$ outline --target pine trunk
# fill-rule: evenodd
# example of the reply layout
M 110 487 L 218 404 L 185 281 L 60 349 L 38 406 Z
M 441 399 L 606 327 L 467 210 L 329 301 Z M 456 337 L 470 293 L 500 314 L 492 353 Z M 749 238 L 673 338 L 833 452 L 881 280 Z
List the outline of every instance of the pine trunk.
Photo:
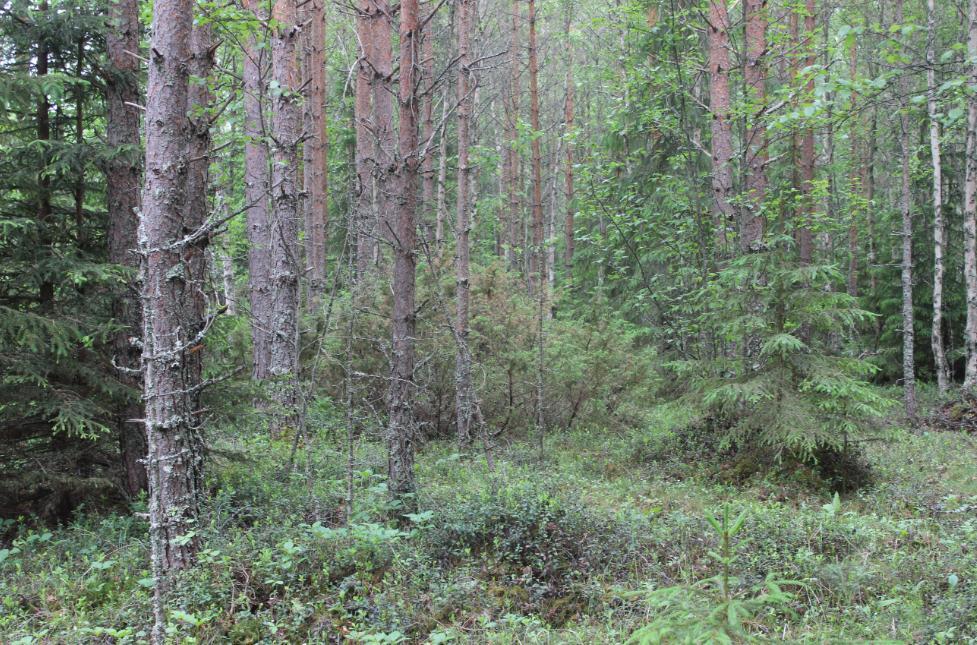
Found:
M 415 90 L 415 51 L 419 34 L 418 0 L 402 0 L 400 7 L 400 70 L 399 97 L 400 115 L 397 162 L 395 167 L 398 190 L 394 233 L 391 237 L 394 258 L 393 277 L 393 308 L 391 372 L 388 403 L 388 489 L 393 498 L 402 500 L 404 511 L 413 507 L 413 500 L 407 496 L 415 492 L 414 467 L 414 426 L 412 406 L 413 375 L 415 356 L 415 296 L 416 262 L 415 256 L 417 189 L 419 162 L 417 155 L 417 108 Z
M 711 115 L 712 183 L 718 242 L 724 248 L 727 244 L 727 232 L 735 218 L 731 201 L 733 186 L 732 158 L 733 154 L 732 134 L 730 118 L 729 53 L 729 22 L 726 0 L 710 0 L 707 30 L 709 81 L 709 104 Z
M 298 147 L 301 134 L 301 113 L 296 45 L 300 30 L 297 21 L 296 0 L 277 0 L 271 13 L 275 26 L 271 38 L 272 76 L 278 87 L 272 110 L 272 167 L 270 241 L 271 266 L 270 375 L 274 382 L 275 409 L 272 419 L 272 435 L 279 435 L 281 431 L 295 423 L 297 402 L 299 277 L 298 256 L 298 236 L 300 211 L 298 177 Z
M 326 234 L 328 222 L 328 149 L 326 108 L 325 0 L 310 0 L 305 8 L 306 25 L 303 29 L 304 41 L 303 63 L 304 109 L 303 176 L 305 197 L 304 210 L 306 275 L 308 280 L 308 308 L 313 311 L 317 308 L 326 285 Z
M 140 101 L 138 78 L 138 60 L 134 55 L 139 49 L 139 9 L 137 0 L 121 0 L 109 4 L 109 24 L 106 33 L 106 46 L 110 67 L 106 79 L 106 134 L 108 147 L 113 153 L 106 161 L 105 170 L 108 219 L 108 257 L 111 262 L 125 267 L 135 273 L 139 266 L 137 232 L 139 201 L 139 186 L 142 164 L 137 152 L 140 144 L 140 117 L 136 106 Z M 140 348 L 129 339 L 141 333 L 141 313 L 135 281 L 127 283 L 113 301 L 113 319 L 124 328 L 114 336 L 112 344 L 115 361 L 121 368 L 119 380 L 134 391 L 142 387 L 139 379 L 126 370 L 138 369 L 140 364 Z M 115 416 L 127 493 L 132 497 L 148 487 L 144 458 L 146 454 L 145 427 L 135 420 L 143 418 L 143 406 L 134 394 L 127 404 L 117 410 Z
M 766 38 L 767 21 L 766 16 L 766 0 L 744 0 L 747 57 L 744 72 L 744 76 L 751 104 L 750 121 L 747 132 L 746 159 L 747 170 L 746 187 L 748 206 L 741 224 L 741 250 L 746 251 L 756 251 L 762 247 L 765 222 L 762 210 L 767 188 L 766 168 L 768 161 L 765 126 L 763 122 L 766 105 L 766 68 L 765 61 L 767 45 Z

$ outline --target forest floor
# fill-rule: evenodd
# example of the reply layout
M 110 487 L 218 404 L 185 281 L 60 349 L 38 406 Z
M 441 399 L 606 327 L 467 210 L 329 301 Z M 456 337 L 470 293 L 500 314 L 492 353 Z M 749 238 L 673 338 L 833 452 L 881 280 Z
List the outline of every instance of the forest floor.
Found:
M 419 509 L 404 527 L 383 521 L 391 514 L 385 490 L 383 445 L 363 438 L 355 447 L 353 521 L 345 528 L 346 458 L 339 427 L 326 426 L 308 451 L 300 449 L 291 475 L 282 474 L 291 449 L 290 441 L 271 443 L 259 433 L 227 432 L 210 465 L 211 494 L 196 536 L 202 543 L 198 565 L 175 584 L 169 603 L 172 642 L 553 643 L 623 643 L 645 625 L 645 642 L 704 642 L 728 634 L 735 640 L 758 638 L 821 642 L 974 642 L 977 637 L 977 435 L 929 430 L 912 435 L 893 419 L 865 447 L 875 483 L 838 499 L 805 483 L 807 475 L 754 476 L 732 483 L 729 465 L 707 454 L 698 454 L 675 432 L 684 425 L 682 411 L 666 405 L 652 412 L 648 427 L 614 435 L 596 428 L 549 434 L 540 459 L 537 443 L 527 440 L 496 446 L 492 473 L 483 455 L 461 456 L 450 443 L 428 442 L 418 455 Z M 28 521 L 6 522 L 0 552 L 0 642 L 140 642 L 149 631 L 150 603 L 146 520 L 140 503 L 132 514 L 81 513 L 73 524 L 55 529 L 30 528 Z M 746 519 L 723 553 L 721 532 L 707 519 L 721 517 L 724 507 Z M 711 579 L 722 573 L 725 559 L 730 575 L 728 598 Z M 763 581 L 785 579 L 773 589 Z

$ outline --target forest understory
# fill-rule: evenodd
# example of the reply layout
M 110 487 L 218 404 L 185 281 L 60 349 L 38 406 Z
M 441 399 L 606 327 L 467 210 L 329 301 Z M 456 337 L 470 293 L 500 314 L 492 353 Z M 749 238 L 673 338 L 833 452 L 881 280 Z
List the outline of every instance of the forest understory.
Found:
M 390 525 L 384 443 L 366 435 L 354 443 L 352 478 L 353 504 L 349 507 L 341 418 L 327 416 L 292 458 L 289 437 L 270 442 L 267 433 L 243 423 L 214 430 L 210 490 L 197 531 L 201 541 L 197 566 L 181 575 L 169 600 L 172 642 L 555 643 L 710 642 L 762 639 L 813 642 L 966 642 L 977 637 L 977 600 L 973 591 L 976 569 L 977 436 L 934 426 L 910 433 L 897 415 L 886 420 L 864 452 L 874 483 L 834 498 L 814 474 L 733 472 L 726 460 L 700 453 L 683 433 L 689 415 L 680 406 L 664 405 L 651 409 L 642 428 L 611 431 L 598 427 L 581 428 L 546 439 L 541 460 L 535 441 L 505 440 L 494 446 L 494 470 L 479 451 L 460 455 L 452 441 L 430 441 L 418 454 L 419 510 L 400 526 Z M 133 503 L 132 512 L 87 513 L 55 530 L 7 520 L 0 583 L 3 607 L 0 628 L 6 642 L 139 642 L 150 634 L 151 598 L 145 500 Z M 726 510 L 746 519 L 730 541 L 730 603 L 721 592 L 723 535 L 709 524 Z M 771 578 L 778 580 L 784 597 L 757 604 Z M 924 394 L 926 412 L 934 401 Z

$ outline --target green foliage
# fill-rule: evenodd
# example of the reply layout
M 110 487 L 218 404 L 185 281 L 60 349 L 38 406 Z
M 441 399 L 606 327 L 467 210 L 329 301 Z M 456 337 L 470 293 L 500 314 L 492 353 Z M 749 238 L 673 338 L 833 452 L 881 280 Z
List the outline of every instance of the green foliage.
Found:
M 719 448 L 758 452 L 777 462 L 786 459 L 813 461 L 852 451 L 854 443 L 868 436 L 866 424 L 881 416 L 889 402 L 866 382 L 875 369 L 841 345 L 857 326 L 872 318 L 850 295 L 829 289 L 842 278 L 832 266 L 797 266 L 786 259 L 782 241 L 770 251 L 745 255 L 733 260 L 718 274 L 717 283 L 726 298 L 723 308 L 711 314 L 714 354 L 697 360 L 671 362 L 666 366 L 681 379 L 681 395 L 721 437 Z

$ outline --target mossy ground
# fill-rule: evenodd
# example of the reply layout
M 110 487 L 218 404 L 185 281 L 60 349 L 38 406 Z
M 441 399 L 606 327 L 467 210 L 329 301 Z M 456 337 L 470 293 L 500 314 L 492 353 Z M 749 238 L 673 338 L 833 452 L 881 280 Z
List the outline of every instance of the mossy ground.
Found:
M 725 505 L 749 511 L 733 570 L 744 588 L 771 573 L 803 582 L 789 613 L 761 613 L 747 627 L 755 638 L 818 642 L 975 642 L 977 628 L 977 436 L 952 432 L 910 433 L 894 421 L 863 447 L 876 480 L 833 507 L 831 493 L 810 484 L 807 473 L 752 476 L 730 484 L 725 464 L 705 454 L 696 458 L 677 448 L 674 431 L 684 423 L 682 410 L 663 405 L 650 415 L 647 428 L 612 433 L 593 427 L 549 434 L 541 458 L 535 440 L 503 441 L 494 451 L 496 472 L 490 472 L 482 455 L 462 456 L 448 443 L 425 444 L 418 458 L 419 510 L 407 526 L 392 525 L 384 488 L 382 445 L 364 437 L 355 449 L 353 525 L 345 529 L 344 449 L 327 429 L 300 453 L 290 476 L 283 475 L 291 446 L 241 428 L 226 431 L 210 467 L 212 492 L 199 531 L 203 544 L 199 564 L 176 581 L 169 603 L 172 642 L 338 642 L 619 643 L 656 616 L 629 592 L 647 584 L 657 587 L 691 583 L 716 574 L 716 539 L 705 518 Z M 80 513 L 73 524 L 57 528 L 32 528 L 29 521 L 6 522 L 0 558 L 0 640 L 7 643 L 136 642 L 146 639 L 150 616 L 146 520 L 138 503 L 129 514 L 101 515 Z

